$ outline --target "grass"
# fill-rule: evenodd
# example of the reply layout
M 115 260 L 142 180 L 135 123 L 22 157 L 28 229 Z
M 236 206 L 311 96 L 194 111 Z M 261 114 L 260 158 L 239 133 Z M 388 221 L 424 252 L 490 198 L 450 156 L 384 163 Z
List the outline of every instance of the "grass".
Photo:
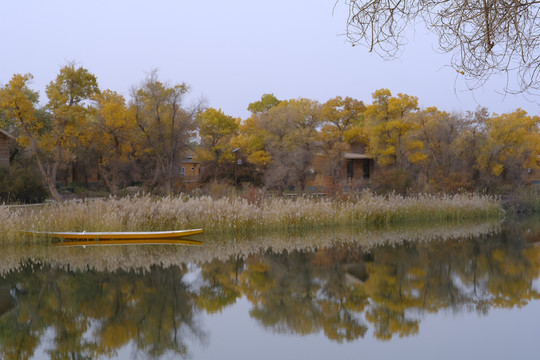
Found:
M 344 200 L 304 198 L 288 199 L 269 197 L 253 203 L 239 196 L 224 197 L 216 199 L 209 196 L 191 197 L 184 196 L 159 198 L 148 196 L 131 198 L 96 200 L 45 205 L 41 207 L 23 208 L 0 207 L 0 243 L 32 240 L 21 235 L 18 230 L 55 231 L 150 231 L 195 228 L 203 228 L 209 235 L 230 234 L 249 234 L 273 231 L 288 231 L 345 226 L 355 226 L 363 228 L 387 226 L 411 222 L 451 222 L 476 219 L 499 218 L 503 213 L 501 203 L 497 198 L 483 195 L 420 195 L 412 197 L 403 197 L 398 195 L 378 196 L 365 191 L 360 195 Z
M 0 276 L 17 271 L 30 260 L 37 267 L 41 264 L 48 264 L 65 269 L 84 271 L 91 269 L 99 271 L 134 270 L 149 270 L 156 265 L 166 267 L 192 263 L 201 265 L 215 260 L 226 261 L 239 258 L 245 259 L 253 254 L 259 254 L 262 249 L 272 249 L 275 253 L 311 250 L 318 248 L 329 248 L 338 244 L 359 246 L 364 252 L 379 246 L 398 246 L 406 242 L 430 242 L 451 240 L 456 243 L 463 239 L 470 239 L 495 234 L 501 231 L 500 220 L 489 220 L 469 221 L 461 223 L 429 224 L 416 225 L 408 224 L 394 226 L 390 229 L 373 229 L 360 231 L 352 227 L 343 227 L 338 230 L 328 229 L 301 234 L 283 233 L 261 234 L 236 240 L 233 245 L 222 237 L 204 236 L 204 246 L 187 247 L 183 246 L 137 246 L 73 247 L 60 247 L 37 244 L 22 246 L 15 244 L 6 244 L 2 250 L 2 260 L 0 264 Z

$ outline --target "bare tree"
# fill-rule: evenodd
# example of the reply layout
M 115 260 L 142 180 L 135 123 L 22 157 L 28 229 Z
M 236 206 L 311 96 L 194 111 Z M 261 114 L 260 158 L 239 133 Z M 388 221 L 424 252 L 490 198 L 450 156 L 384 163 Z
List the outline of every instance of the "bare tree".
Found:
M 199 109 L 202 104 L 198 103 L 190 107 L 183 106 L 184 98 L 189 89 L 185 83 L 171 85 L 158 81 L 157 71 L 153 70 L 140 86 L 132 88 L 132 95 L 131 106 L 135 114 L 136 123 L 144 139 L 142 153 L 146 154 L 147 158 L 153 165 L 154 169 L 151 173 L 151 179 L 148 183 L 151 188 L 161 185 L 169 194 L 172 190 L 175 176 L 178 170 L 180 157 L 195 134 L 195 125 L 194 118 Z
M 353 46 L 358 44 L 365 45 L 372 51 L 387 59 L 395 58 L 406 41 L 406 30 L 421 22 L 438 37 L 439 51 L 452 54 L 451 66 L 464 77 L 471 90 L 482 86 L 492 75 L 505 74 L 507 79 L 504 91 L 508 93 L 534 93 L 540 90 L 538 75 L 540 68 L 540 0 L 535 0 L 344 0 L 350 9 L 347 24 L 347 36 Z
M 317 128 L 321 122 L 321 105 L 315 101 L 302 98 L 279 102 L 279 104 L 257 118 L 257 126 L 264 130 L 265 149 L 272 155 L 272 163 L 264 176 L 267 187 L 274 187 L 283 191 L 286 185 L 297 185 L 300 192 L 304 191 L 308 177 L 311 172 L 311 164 L 314 156 Z

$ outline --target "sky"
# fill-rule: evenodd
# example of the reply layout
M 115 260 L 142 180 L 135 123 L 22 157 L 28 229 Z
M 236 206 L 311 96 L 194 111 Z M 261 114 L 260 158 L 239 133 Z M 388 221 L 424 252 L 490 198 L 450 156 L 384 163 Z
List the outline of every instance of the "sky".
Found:
M 280 0 L 267 1 L 247 0 L 208 0 L 204 1 L 168 0 L 141 1 L 137 0 L 5 0 L 0 3 L 0 41 L 2 52 L 0 59 L 0 84 L 6 84 L 15 73 L 30 73 L 35 77 L 30 87 L 40 92 L 42 105 L 46 102 L 44 91 L 47 84 L 55 78 L 61 68 L 71 61 L 87 69 L 97 77 L 101 89 L 111 89 L 129 98 L 129 90 L 143 81 L 151 71 L 157 69 L 159 79 L 172 85 L 185 82 L 190 86 L 188 103 L 205 99 L 208 106 L 222 109 L 225 114 L 244 119 L 249 116 L 248 105 L 267 93 L 272 93 L 279 99 L 308 98 L 322 102 L 337 96 L 350 96 L 368 104 L 372 102 L 371 94 L 378 89 L 387 88 L 395 95 L 402 93 L 418 97 L 420 108 L 432 106 L 450 112 L 474 111 L 478 106 L 486 106 L 491 113 L 508 113 L 520 107 L 532 115 L 540 115 L 540 100 L 520 95 L 502 95 L 503 81 L 493 79 L 484 87 L 473 92 L 467 90 L 462 78 L 449 66 L 450 55 L 439 54 L 434 50 L 436 42 L 422 26 L 410 32 L 409 41 L 398 60 L 385 61 L 362 46 L 352 47 L 344 35 L 348 10 L 344 0 Z

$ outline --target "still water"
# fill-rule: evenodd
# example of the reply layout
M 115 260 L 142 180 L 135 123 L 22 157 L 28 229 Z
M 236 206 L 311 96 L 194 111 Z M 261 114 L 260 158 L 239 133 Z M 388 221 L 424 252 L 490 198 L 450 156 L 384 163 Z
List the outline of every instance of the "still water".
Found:
M 74 247 L 36 246 L 4 248 L 0 256 L 0 359 L 315 359 L 528 359 L 540 356 L 540 222 L 537 218 L 514 223 L 475 223 L 395 228 L 390 230 L 323 232 L 267 236 L 246 240 L 197 238 L 204 241 L 204 246 L 138 246 Z

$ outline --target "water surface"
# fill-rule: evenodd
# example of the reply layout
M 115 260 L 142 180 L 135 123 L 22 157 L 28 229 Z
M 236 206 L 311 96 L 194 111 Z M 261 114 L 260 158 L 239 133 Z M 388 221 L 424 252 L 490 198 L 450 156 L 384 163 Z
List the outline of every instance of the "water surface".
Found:
M 398 358 L 441 359 L 470 358 L 513 359 L 538 357 L 537 336 L 540 332 L 540 228 L 538 218 L 518 223 L 470 223 L 360 231 L 353 229 L 268 236 L 245 240 L 227 238 L 205 239 L 202 247 L 168 246 L 130 246 L 71 248 L 48 246 L 7 247 L 0 256 L 0 359 L 52 358 L 151 359 L 161 358 L 314 359 L 393 359 Z

